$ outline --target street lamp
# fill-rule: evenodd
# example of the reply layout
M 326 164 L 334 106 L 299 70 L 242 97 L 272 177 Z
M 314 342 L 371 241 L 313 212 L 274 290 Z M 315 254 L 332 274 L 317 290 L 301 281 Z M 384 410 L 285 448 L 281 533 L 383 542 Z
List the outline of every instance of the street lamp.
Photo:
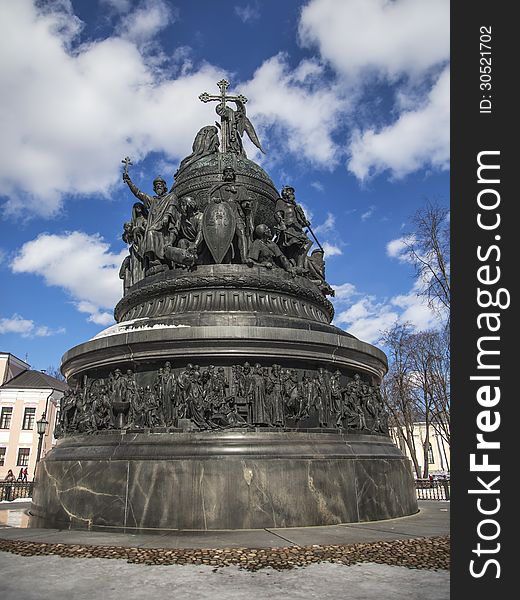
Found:
M 46 419 L 46 415 L 45 410 L 40 419 L 36 422 L 37 428 L 37 432 L 39 436 L 38 448 L 37 453 L 35 468 L 36 473 L 36 468 L 41 456 L 42 445 L 43 441 L 43 437 L 45 434 L 47 427 L 49 423 Z

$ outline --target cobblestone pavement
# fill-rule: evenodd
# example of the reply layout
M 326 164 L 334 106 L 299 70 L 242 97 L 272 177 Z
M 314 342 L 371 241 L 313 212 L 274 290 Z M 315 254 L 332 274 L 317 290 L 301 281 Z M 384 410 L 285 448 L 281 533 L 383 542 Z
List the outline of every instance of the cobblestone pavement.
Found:
M 422 569 L 449 569 L 449 537 L 445 536 L 355 544 L 317 545 L 274 548 L 238 548 L 198 549 L 182 548 L 178 549 L 105 546 L 36 542 L 0 539 L 0 551 L 26 556 L 43 556 L 54 555 L 70 558 L 90 558 L 123 559 L 130 563 L 153 565 L 206 565 L 220 568 L 234 565 L 253 572 L 268 567 L 278 570 L 282 570 L 324 562 L 340 563 L 350 565 L 362 562 L 368 562 Z

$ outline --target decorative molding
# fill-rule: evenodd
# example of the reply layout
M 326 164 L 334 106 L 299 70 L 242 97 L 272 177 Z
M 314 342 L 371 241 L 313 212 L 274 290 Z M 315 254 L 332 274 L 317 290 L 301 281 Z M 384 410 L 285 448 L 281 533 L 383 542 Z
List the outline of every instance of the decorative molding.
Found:
M 312 282 L 305 278 L 297 276 L 291 279 L 282 269 L 278 275 L 276 269 L 271 272 L 264 269 L 252 268 L 240 265 L 218 265 L 209 268 L 201 267 L 191 272 L 182 271 L 183 275 L 172 271 L 145 279 L 129 291 L 115 307 L 115 319 L 119 322 L 138 318 L 162 316 L 197 311 L 239 311 L 277 314 L 317 321 L 323 323 L 330 323 L 334 314 L 333 306 Z

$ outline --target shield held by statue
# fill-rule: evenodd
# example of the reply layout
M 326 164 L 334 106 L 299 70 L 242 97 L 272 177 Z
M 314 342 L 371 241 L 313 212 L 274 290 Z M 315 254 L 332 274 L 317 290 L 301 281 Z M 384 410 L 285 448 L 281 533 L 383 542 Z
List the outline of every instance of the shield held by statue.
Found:
M 204 238 L 213 258 L 217 264 L 221 264 L 232 243 L 236 228 L 236 218 L 234 212 L 228 202 L 210 202 L 205 208 L 202 220 L 202 230 Z

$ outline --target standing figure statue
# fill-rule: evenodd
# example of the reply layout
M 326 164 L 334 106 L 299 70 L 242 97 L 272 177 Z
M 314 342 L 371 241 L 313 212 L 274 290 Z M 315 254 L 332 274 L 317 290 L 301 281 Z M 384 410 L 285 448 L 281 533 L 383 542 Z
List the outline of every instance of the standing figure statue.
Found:
M 221 128 L 226 130 L 225 135 L 227 142 L 227 147 L 225 151 L 244 156 L 247 156 L 243 146 L 242 138 L 245 131 L 252 142 L 261 152 L 265 154 L 257 134 L 250 120 L 246 115 L 245 103 L 239 98 L 232 100 L 236 106 L 236 111 L 223 103 L 219 103 L 215 109 L 217 113 L 221 118 Z
M 126 382 L 122 375 L 121 369 L 116 369 L 109 377 L 110 388 L 109 392 L 113 402 L 121 403 L 126 401 Z
M 165 422 L 167 426 L 172 425 L 177 417 L 176 412 L 175 398 L 176 392 L 176 379 L 171 367 L 171 363 L 167 361 L 164 366 L 162 376 L 162 405 Z
M 321 402 L 323 406 L 324 414 L 324 423 L 328 425 L 329 417 L 332 411 L 331 408 L 331 394 L 330 377 L 328 372 L 324 368 L 320 367 L 318 370 L 318 375 L 317 375 L 319 383 L 321 396 Z
M 160 408 L 161 412 L 164 416 L 164 397 L 163 374 L 163 369 L 162 367 L 158 369 L 155 379 L 153 383 L 153 389 L 154 395 L 157 401 L 157 403 Z
M 147 416 L 144 393 L 144 388 L 136 385 L 135 393 L 132 396 L 128 418 L 128 427 L 143 428 L 146 426 Z
M 314 400 L 315 404 L 314 405 L 318 414 L 319 427 L 327 427 L 328 408 L 327 403 L 327 394 L 325 389 L 324 391 L 324 380 L 319 375 L 315 375 L 312 380 Z
M 297 418 L 299 413 L 300 405 L 300 388 L 296 371 L 293 369 L 288 369 L 285 371 L 284 384 L 284 397 L 285 413 L 286 417 Z
M 345 406 L 346 420 L 346 424 L 348 428 L 360 430 L 366 430 L 367 426 L 365 417 L 365 413 L 362 405 L 363 385 L 359 374 L 357 372 L 352 380 L 347 385 L 345 397 L 346 402 Z
M 252 425 L 257 426 L 265 426 L 269 424 L 269 418 L 267 413 L 266 400 L 266 382 L 264 376 L 263 369 L 261 365 L 257 363 L 254 367 L 252 373 L 252 408 L 251 412 L 252 416 Z
M 188 417 L 188 395 L 191 382 L 191 377 L 193 370 L 193 365 L 189 362 L 185 369 L 178 375 L 177 380 L 176 406 L 177 418 L 183 419 Z
M 73 420 L 76 409 L 76 396 L 75 392 L 72 388 L 68 388 L 64 393 L 60 401 L 60 410 L 59 417 L 60 415 L 59 428 L 59 435 L 62 436 L 69 432 L 72 427 Z
M 160 176 L 153 180 L 154 197 L 141 191 L 131 180 L 126 167 L 122 177 L 134 195 L 143 203 L 148 215 L 142 241 L 142 251 L 145 261 L 145 272 L 152 267 L 168 263 L 164 253 L 165 247 L 173 245 L 177 236 L 179 224 L 179 214 L 176 207 L 177 199 L 173 192 L 168 193 L 165 180 Z
M 377 391 L 373 385 L 368 386 L 368 395 L 367 393 L 365 404 L 367 416 L 367 424 L 370 431 L 380 433 L 382 426 L 381 409 L 382 407 L 378 400 Z
M 145 272 L 145 260 L 143 250 L 143 242 L 147 224 L 148 213 L 144 205 L 140 201 L 133 204 L 132 213 L 132 218 L 130 223 L 131 229 L 127 233 L 126 226 L 123 236 L 123 240 L 130 245 L 131 268 L 132 278 L 132 285 L 144 278 Z
M 253 406 L 255 390 L 255 381 L 252 370 L 250 365 L 247 361 L 242 368 L 242 374 L 243 396 L 244 402 L 247 406 L 248 416 L 247 421 L 249 425 L 253 425 Z
M 330 424 L 335 423 L 337 427 L 341 427 L 342 423 L 341 421 L 342 413 L 342 393 L 343 391 L 341 385 L 341 372 L 337 369 L 330 379 L 330 413 L 331 419 Z
M 301 411 L 304 415 L 308 414 L 311 415 L 317 411 L 320 413 L 321 403 L 319 384 L 316 379 L 310 374 L 304 373 L 301 386 L 303 398 L 302 403 Z
M 126 373 L 124 376 L 126 389 L 125 394 L 126 401 L 130 403 L 126 427 L 135 426 L 141 426 L 142 415 L 138 414 L 140 404 L 139 391 L 135 375 L 131 369 L 127 369 Z
M 306 256 L 313 243 L 304 232 L 304 228 L 311 226 L 303 210 L 296 202 L 294 188 L 289 186 L 284 186 L 281 192 L 281 196 L 278 200 L 275 207 L 275 217 L 277 222 L 275 228 L 277 235 L 277 242 L 285 256 L 294 262 L 295 266 L 298 267 L 301 273 L 306 272 Z
M 205 417 L 205 395 L 202 377 L 199 366 L 195 365 L 191 371 L 189 378 L 189 384 L 187 388 L 186 402 L 187 406 L 187 417 L 191 419 L 194 424 L 201 429 L 206 429 L 211 426 Z
M 284 383 L 282 371 L 280 365 L 274 364 L 271 369 L 271 373 L 269 377 L 268 386 L 270 414 L 270 421 L 273 426 L 282 427 L 285 425 L 284 405 Z
M 210 190 L 208 196 L 209 202 L 204 211 L 202 222 L 203 234 L 207 245 L 216 263 L 246 263 L 249 247 L 253 231 L 253 200 L 245 186 L 236 182 L 236 173 L 232 167 L 224 167 L 222 174 L 222 181 L 214 185 Z

